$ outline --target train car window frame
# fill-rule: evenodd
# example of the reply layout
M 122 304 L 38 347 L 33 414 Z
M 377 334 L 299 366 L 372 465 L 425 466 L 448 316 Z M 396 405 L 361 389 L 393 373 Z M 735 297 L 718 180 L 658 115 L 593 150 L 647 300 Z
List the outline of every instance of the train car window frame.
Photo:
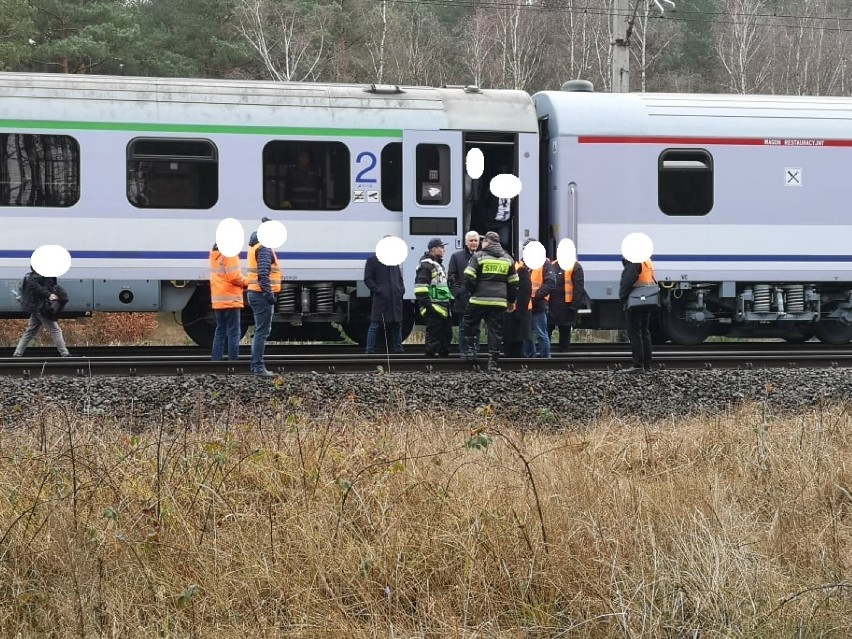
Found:
M 388 211 L 399 212 L 403 211 L 403 166 L 404 160 L 402 152 L 403 146 L 401 142 L 392 142 L 382 148 L 380 160 L 381 166 L 380 172 L 381 180 L 381 202 Z
M 446 206 L 450 204 L 451 198 L 451 150 L 449 144 L 427 143 L 420 143 L 416 145 L 415 156 L 415 196 L 417 204 L 421 206 Z
M 335 140 L 271 140 L 264 145 L 262 153 L 262 188 L 264 204 L 271 210 L 318 211 L 334 212 L 345 209 L 351 202 L 351 151 L 345 143 Z M 303 165 L 304 156 L 309 161 Z M 298 185 L 297 177 L 303 181 Z
M 6 132 L 0 134 L 0 207 L 46 207 L 69 208 L 78 203 L 80 196 L 80 145 L 75 138 L 65 135 Z
M 714 169 L 712 156 L 706 149 L 689 149 L 680 148 L 663 150 L 658 159 L 658 206 L 665 215 L 697 217 L 706 215 L 712 210 L 714 203 Z
M 213 141 L 203 138 L 136 137 L 127 143 L 127 198 L 130 204 L 139 209 L 185 209 L 206 210 L 214 207 L 219 198 L 218 149 Z

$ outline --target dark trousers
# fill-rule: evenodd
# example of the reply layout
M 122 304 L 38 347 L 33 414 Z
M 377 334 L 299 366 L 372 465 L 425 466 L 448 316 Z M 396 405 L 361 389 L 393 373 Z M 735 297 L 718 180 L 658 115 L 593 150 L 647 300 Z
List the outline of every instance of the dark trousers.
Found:
M 464 316 L 465 310 L 454 311 L 453 316 L 458 319 L 458 325 L 459 331 L 458 336 L 459 350 L 462 355 L 465 353 L 466 345 L 466 336 L 464 326 Z M 480 337 L 478 328 L 475 337 L 475 342 L 478 348 Z
M 551 350 L 558 352 L 569 352 L 570 350 L 572 324 L 552 324 L 547 327 L 551 336 Z M 559 335 L 558 344 L 553 342 L 552 336 L 553 332 L 557 327 L 559 330 Z
M 468 304 L 463 321 L 465 333 L 468 339 L 479 331 L 481 321 L 485 320 L 488 333 L 488 343 L 489 351 L 492 357 L 499 356 L 503 337 L 503 325 L 506 312 L 505 307 L 479 305 L 475 304 Z
M 452 339 L 452 321 L 449 316 L 445 317 L 434 312 L 428 311 L 425 317 L 426 328 L 425 333 L 425 354 L 427 357 L 434 356 L 448 356 Z
M 626 314 L 627 324 L 627 333 L 632 351 L 633 367 L 650 370 L 652 359 L 652 346 L 650 328 L 650 321 L 654 308 L 636 308 L 627 310 Z
M 239 355 L 240 329 L 240 317 L 241 309 L 237 308 L 232 308 L 228 309 L 214 309 L 214 313 L 216 325 L 212 347 L 212 353 L 211 360 L 220 362 L 223 358 L 226 346 L 227 346 L 228 359 L 233 361 L 238 359 Z

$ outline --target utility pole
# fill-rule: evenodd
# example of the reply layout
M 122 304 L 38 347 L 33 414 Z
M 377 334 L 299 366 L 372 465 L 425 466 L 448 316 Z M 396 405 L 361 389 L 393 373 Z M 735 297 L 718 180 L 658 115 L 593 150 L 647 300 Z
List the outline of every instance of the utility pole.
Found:
M 613 0 L 612 6 L 613 10 L 612 19 L 612 65 L 611 92 L 616 93 L 625 93 L 630 91 L 629 74 L 629 27 L 631 20 L 629 8 L 629 0 Z

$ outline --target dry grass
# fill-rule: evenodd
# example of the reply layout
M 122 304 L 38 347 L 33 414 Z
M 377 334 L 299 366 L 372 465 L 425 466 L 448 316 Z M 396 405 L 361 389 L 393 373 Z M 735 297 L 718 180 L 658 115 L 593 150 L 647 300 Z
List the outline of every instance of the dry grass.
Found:
M 852 480 L 850 418 L 843 407 L 775 421 L 756 407 L 717 419 L 673 424 L 600 423 L 584 433 L 526 432 L 483 414 L 448 423 L 412 418 L 366 423 L 339 407 L 322 421 L 303 417 L 297 398 L 289 400 L 273 424 L 235 410 L 208 423 L 157 424 L 135 435 L 122 425 L 82 422 L 55 406 L 39 410 L 27 429 L 4 432 L 0 445 L 0 636 L 6 637 L 572 637 L 846 637 L 852 629 Z
M 60 319 L 59 323 L 66 343 L 70 347 L 105 345 L 113 346 L 122 345 L 189 345 L 193 343 L 186 335 L 183 328 L 172 313 L 93 313 L 90 318 L 70 319 Z M 26 328 L 28 320 L 5 320 L 0 323 L 0 346 L 15 346 Z M 46 331 L 42 331 L 33 345 L 52 347 L 52 341 Z

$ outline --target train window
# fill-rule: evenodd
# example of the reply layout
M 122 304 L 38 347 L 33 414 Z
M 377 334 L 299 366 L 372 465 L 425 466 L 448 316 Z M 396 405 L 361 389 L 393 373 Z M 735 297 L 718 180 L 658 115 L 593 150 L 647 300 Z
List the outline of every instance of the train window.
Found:
M 447 205 L 450 201 L 450 146 L 439 144 L 418 144 L 416 151 L 416 178 L 415 190 L 417 203 L 421 205 Z
M 344 208 L 350 203 L 350 153 L 346 145 L 340 142 L 290 141 L 271 141 L 263 148 L 263 182 L 264 202 L 268 208 L 278 210 L 286 209 L 336 211 Z
M 55 207 L 70 207 L 78 202 L 80 191 L 80 154 L 78 142 L 72 137 L 60 135 L 1 133 L 0 138 L 0 206 Z
M 381 201 L 387 210 L 398 212 L 402 211 L 402 143 L 396 142 L 385 145 L 381 153 Z
M 129 143 L 127 149 L 127 197 L 131 204 L 138 208 L 209 209 L 218 201 L 218 162 L 217 149 L 211 141 L 194 139 L 138 138 Z
M 708 214 L 713 207 L 714 200 L 713 185 L 713 158 L 707 151 L 699 149 L 667 149 L 660 155 L 658 165 L 658 201 L 660 210 L 667 215 L 676 216 L 702 216 Z

